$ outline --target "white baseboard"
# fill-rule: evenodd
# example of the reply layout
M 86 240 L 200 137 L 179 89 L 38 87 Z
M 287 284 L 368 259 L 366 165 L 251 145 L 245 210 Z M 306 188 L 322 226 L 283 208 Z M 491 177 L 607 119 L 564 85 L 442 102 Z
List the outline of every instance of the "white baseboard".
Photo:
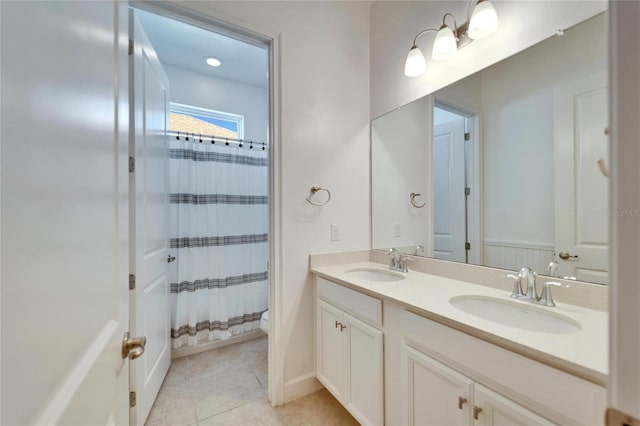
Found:
M 285 404 L 287 403 L 304 396 L 315 392 L 322 389 L 323 385 L 316 379 L 314 373 L 310 373 L 299 377 L 286 383 L 285 382 L 284 397 Z
M 260 337 L 265 336 L 265 334 L 262 330 L 258 329 L 235 336 L 233 336 L 226 340 L 207 341 L 193 346 L 184 346 L 171 350 L 171 358 L 174 359 L 186 356 L 194 355 L 202 352 L 227 346 Z

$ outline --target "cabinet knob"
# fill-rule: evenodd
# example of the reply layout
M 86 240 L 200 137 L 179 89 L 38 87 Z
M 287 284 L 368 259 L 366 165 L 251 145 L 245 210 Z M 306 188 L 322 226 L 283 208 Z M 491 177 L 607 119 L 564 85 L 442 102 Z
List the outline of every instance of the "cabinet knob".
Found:
M 337 328 L 341 325 L 339 321 L 336 320 L 335 323 L 335 328 Z
M 339 325 L 341 333 L 346 327 L 347 329 L 347 326 L 340 323 Z
M 463 405 L 467 402 L 467 399 L 460 396 L 458 398 L 458 407 L 461 411 L 463 409 Z
M 478 417 L 482 410 L 480 407 L 474 405 L 473 410 L 473 416 L 475 420 L 478 420 L 479 417 Z

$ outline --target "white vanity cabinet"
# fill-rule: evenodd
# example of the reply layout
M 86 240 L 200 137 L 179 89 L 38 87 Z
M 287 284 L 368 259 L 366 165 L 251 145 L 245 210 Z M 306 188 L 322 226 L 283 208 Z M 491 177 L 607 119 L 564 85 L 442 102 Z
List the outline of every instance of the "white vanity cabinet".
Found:
M 383 372 L 383 333 L 379 328 L 382 324 L 382 312 L 381 301 L 317 277 L 316 285 L 316 377 L 347 409 L 360 423 L 368 425 L 380 425 L 384 423 Z
M 404 344 L 402 350 L 402 364 L 403 388 L 406 393 L 402 398 L 403 404 L 403 425 L 463 425 L 484 426 L 507 425 L 517 426 L 544 425 L 554 424 L 523 407 L 475 382 L 471 379 L 410 346 Z
M 415 425 L 554 425 L 603 425 L 606 400 L 606 392 L 604 388 L 595 384 L 410 312 L 404 310 L 401 323 L 402 341 L 400 374 L 402 391 L 401 410 L 404 424 Z

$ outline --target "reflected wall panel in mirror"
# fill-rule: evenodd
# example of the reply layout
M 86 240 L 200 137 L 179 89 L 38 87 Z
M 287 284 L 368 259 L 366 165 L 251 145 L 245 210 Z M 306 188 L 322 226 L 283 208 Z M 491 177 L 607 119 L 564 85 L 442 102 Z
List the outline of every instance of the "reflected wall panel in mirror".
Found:
M 546 275 L 549 262 L 556 261 L 561 266 L 553 275 L 606 284 L 608 265 L 608 206 L 607 179 L 598 163 L 608 165 L 607 116 L 607 22 L 605 14 L 600 14 L 532 47 L 441 90 L 372 121 L 372 248 L 384 249 L 394 247 L 408 253 L 513 270 L 526 266 Z

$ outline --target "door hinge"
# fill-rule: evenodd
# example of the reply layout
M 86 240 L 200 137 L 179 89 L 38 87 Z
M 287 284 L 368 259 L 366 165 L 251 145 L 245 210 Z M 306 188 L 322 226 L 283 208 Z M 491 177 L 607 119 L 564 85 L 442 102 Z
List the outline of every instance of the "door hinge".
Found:
M 133 392 L 133 391 L 129 393 L 129 401 L 130 407 L 135 407 L 136 405 L 136 392 Z
M 135 171 L 135 158 L 133 157 L 129 157 L 129 172 L 131 173 Z
M 136 282 L 135 275 L 133 274 L 129 274 L 129 288 L 130 290 L 134 290 L 135 288 L 135 280 Z
M 471 193 L 471 189 L 468 187 L 466 187 L 464 188 L 465 196 L 469 196 Z
M 464 134 L 464 139 L 465 141 L 469 141 L 470 139 L 470 135 L 471 137 L 470 133 L 466 132 Z
M 465 242 L 465 251 L 467 251 L 471 250 L 471 244 L 469 242 Z
M 129 43 L 128 52 L 129 55 L 133 55 L 134 49 L 134 43 L 132 39 L 129 39 Z

